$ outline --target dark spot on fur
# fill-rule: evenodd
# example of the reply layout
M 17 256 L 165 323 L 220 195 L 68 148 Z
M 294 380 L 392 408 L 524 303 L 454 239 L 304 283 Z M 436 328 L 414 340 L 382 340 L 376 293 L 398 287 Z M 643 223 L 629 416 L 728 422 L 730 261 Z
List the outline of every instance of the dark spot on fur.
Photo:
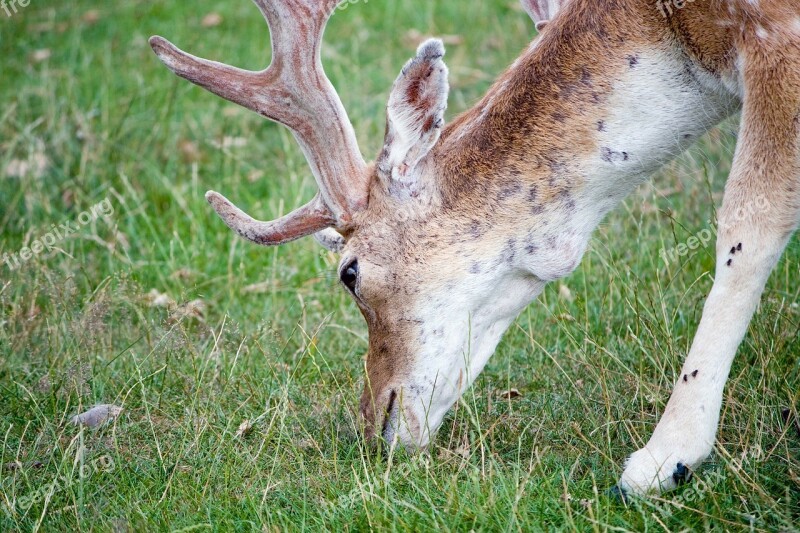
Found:
M 697 376 L 699 372 L 699 370 L 694 370 L 696 371 L 693 371 L 691 375 L 693 376 L 691 377 L 697 377 Z
M 726 264 L 729 267 L 733 266 L 732 265 L 732 259 L 729 259 Z
M 592 76 L 588 69 L 584 66 L 581 71 L 581 83 L 584 85 L 588 87 L 592 87 L 593 85 L 592 80 Z
M 503 252 L 503 261 L 507 263 L 513 263 L 516 255 L 516 239 L 509 239 L 507 242 Z
M 636 66 L 638 64 L 639 60 L 638 56 L 634 55 L 631 55 L 627 57 L 629 65 L 632 68 Z
M 686 382 L 688 382 L 688 376 L 686 373 L 683 377 L 683 381 Z
M 538 246 L 536 244 L 532 243 L 528 243 L 527 245 L 526 243 L 525 249 L 526 253 L 530 255 L 534 255 L 538 250 Z
M 498 201 L 504 201 L 520 193 L 522 189 L 522 185 L 519 183 L 515 183 L 515 184 L 503 187 L 497 195 Z
M 623 161 L 627 161 L 629 158 L 629 154 L 623 151 L 621 152 L 612 150 L 612 149 L 604 146 L 601 150 L 601 156 L 602 160 L 609 163 L 613 163 Z
M 597 131 L 602 132 L 606 131 L 605 128 L 605 122 L 601 120 L 602 121 L 598 121 L 597 126 Z
M 743 244 L 741 243 L 740 242 L 737 246 L 737 251 L 742 251 L 743 247 Z
M 729 253 L 732 255 L 736 255 L 735 254 L 737 250 L 736 247 L 732 247 Z
M 480 238 L 483 233 L 482 224 L 476 220 L 472 220 L 469 230 L 469 234 L 474 238 Z
M 481 265 L 477 262 L 473 262 L 471 266 L 470 267 L 469 272 L 473 274 L 479 274 L 481 270 Z

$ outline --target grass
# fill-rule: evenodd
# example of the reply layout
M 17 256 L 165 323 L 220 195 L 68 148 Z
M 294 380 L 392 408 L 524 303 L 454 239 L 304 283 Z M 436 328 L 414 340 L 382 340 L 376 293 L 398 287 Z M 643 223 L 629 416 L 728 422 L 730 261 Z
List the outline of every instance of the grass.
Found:
M 156 3 L 137 0 L 107 4 L 78 0 L 53 7 L 35 0 L 10 18 L 0 11 L 3 72 L 0 88 L 0 253 L 16 253 L 63 222 L 78 225 L 84 211 L 108 198 L 115 213 L 82 225 L 52 251 L 36 254 L 14 271 L 0 264 L 0 530 L 274 530 L 295 529 L 688 530 L 703 529 L 796 531 L 800 516 L 800 433 L 783 415 L 798 419 L 800 370 L 800 247 L 796 237 L 776 270 L 730 375 L 716 453 L 691 484 L 665 495 L 624 506 L 604 493 L 618 479 L 625 456 L 644 444 L 663 410 L 713 280 L 713 242 L 667 265 L 658 254 L 711 227 L 730 164 L 737 124 L 727 122 L 638 191 L 602 224 L 579 271 L 552 287 L 515 322 L 480 379 L 448 417 L 428 455 L 375 455 L 358 438 L 355 409 L 361 388 L 366 330 L 359 313 L 333 279 L 336 259 L 308 239 L 275 249 L 256 248 L 234 237 L 209 211 L 202 194 L 210 187 L 222 191 L 255 213 L 274 218 L 313 196 L 314 186 L 303 157 L 287 131 L 176 79 L 157 62 L 146 43 L 149 34 L 162 34 L 194 53 L 256 69 L 268 62 L 268 34 L 254 6 L 243 0 Z M 392 81 L 414 48 L 414 32 L 451 36 L 448 55 L 453 87 L 450 116 L 467 108 L 530 40 L 533 26 L 512 0 L 470 2 L 388 1 L 354 3 L 332 18 L 323 57 L 369 157 L 382 144 L 383 110 Z M 122 417 L 98 430 L 78 429 L 68 419 L 98 402 L 124 406 Z M 202 18 L 216 10 L 222 23 L 204 28 Z M 245 420 L 253 422 L 249 435 L 235 436 Z

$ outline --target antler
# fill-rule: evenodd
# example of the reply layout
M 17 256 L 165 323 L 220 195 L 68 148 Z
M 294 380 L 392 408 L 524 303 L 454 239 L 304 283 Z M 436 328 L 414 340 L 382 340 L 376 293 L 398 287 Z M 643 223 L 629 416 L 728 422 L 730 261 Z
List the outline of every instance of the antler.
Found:
M 243 106 L 290 128 L 306 156 L 320 190 L 319 195 L 312 202 L 275 222 L 261 222 L 254 220 L 217 193 L 209 192 L 206 199 L 233 230 L 249 240 L 266 245 L 281 244 L 316 232 L 327 227 L 348 228 L 354 214 L 366 206 L 369 176 L 366 164 L 359 150 L 355 134 L 342 103 L 323 69 L 320 51 L 324 28 L 340 0 L 253 0 L 269 24 L 273 54 L 272 62 L 267 69 L 259 72 L 248 71 L 196 57 L 182 51 L 163 38 L 155 36 L 150 39 L 151 46 L 163 63 L 177 75 L 221 97 Z
M 526 11 L 535 22 L 537 31 L 543 30 L 564 3 L 564 0 L 521 0 L 521 4 Z

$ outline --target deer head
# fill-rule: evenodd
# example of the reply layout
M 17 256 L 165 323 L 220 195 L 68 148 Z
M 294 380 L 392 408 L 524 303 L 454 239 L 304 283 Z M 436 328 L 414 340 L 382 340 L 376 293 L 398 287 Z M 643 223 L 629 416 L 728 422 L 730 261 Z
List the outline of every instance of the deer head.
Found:
M 157 55 L 176 74 L 216 94 L 289 127 L 304 150 L 320 192 L 309 204 L 274 222 L 257 222 L 216 192 L 209 192 L 206 198 L 227 225 L 244 238 L 262 245 L 277 245 L 311 235 L 328 248 L 341 253 L 340 280 L 359 306 L 369 328 L 369 347 L 361 409 L 367 436 L 381 435 L 413 447 L 425 446 L 449 409 L 481 371 L 508 326 L 564 263 L 541 254 L 538 270 L 530 268 L 538 248 L 527 227 L 520 227 L 518 209 L 528 210 L 538 191 L 521 183 L 519 169 L 508 171 L 469 162 L 471 156 L 480 153 L 480 127 L 466 121 L 445 131 L 444 120 L 449 88 L 442 41 L 432 39 L 422 44 L 398 76 L 387 104 L 385 145 L 373 164 L 365 164 L 341 101 L 323 71 L 320 56 L 322 33 L 339 0 L 254 0 L 269 24 L 274 53 L 272 64 L 263 72 L 250 72 L 190 56 L 158 36 L 149 41 Z

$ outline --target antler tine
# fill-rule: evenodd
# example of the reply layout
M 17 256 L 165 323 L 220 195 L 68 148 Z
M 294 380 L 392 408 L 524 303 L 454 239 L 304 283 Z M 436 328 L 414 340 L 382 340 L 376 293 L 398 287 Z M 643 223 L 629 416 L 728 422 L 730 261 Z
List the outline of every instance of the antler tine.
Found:
M 254 243 L 267 246 L 283 244 L 305 236 L 311 235 L 334 225 L 334 221 L 328 209 L 318 195 L 308 204 L 277 220 L 269 222 L 257 221 L 238 208 L 223 196 L 210 190 L 206 195 L 207 200 L 226 224 L 234 231 L 242 237 Z
M 160 36 L 152 37 L 150 43 L 157 56 L 176 74 L 221 97 L 243 106 L 290 128 L 305 154 L 320 189 L 319 198 L 299 210 L 297 216 L 312 216 L 308 225 L 294 220 L 284 227 L 303 232 L 324 222 L 339 229 L 346 229 L 352 224 L 352 216 L 366 205 L 369 179 L 368 168 L 358 147 L 355 133 L 338 94 L 324 72 L 321 59 L 321 44 L 325 26 L 340 0 L 253 0 L 269 24 L 273 54 L 272 62 L 266 70 L 254 72 L 199 58 L 182 51 Z M 263 226 L 260 230 L 268 235 L 275 228 Z M 271 238 L 260 238 L 259 242 L 273 243 Z M 247 219 L 247 225 L 257 222 L 242 213 Z M 217 209 L 226 221 L 232 220 Z M 327 210 L 326 216 L 321 216 L 320 210 Z M 211 202 L 216 207 L 224 204 Z

